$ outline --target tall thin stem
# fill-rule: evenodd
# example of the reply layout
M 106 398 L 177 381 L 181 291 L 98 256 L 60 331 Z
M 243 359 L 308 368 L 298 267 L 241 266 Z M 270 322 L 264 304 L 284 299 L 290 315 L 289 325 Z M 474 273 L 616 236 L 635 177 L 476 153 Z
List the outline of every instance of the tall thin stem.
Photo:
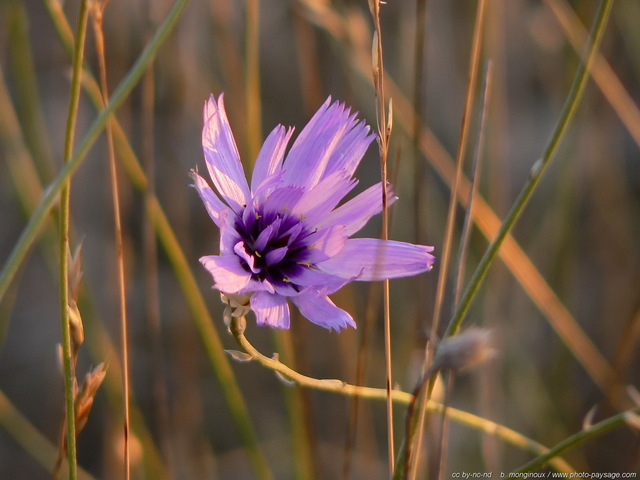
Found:
M 73 154 L 47 189 L 37 208 L 33 213 L 0 272 L 0 300 L 3 298 L 20 265 L 25 257 L 61 193 L 63 186 L 77 169 L 85 158 L 89 150 L 100 134 L 107 121 L 116 109 L 122 104 L 138 81 L 153 58 L 172 30 L 187 4 L 189 0 L 176 0 L 174 5 L 157 31 L 132 68 L 111 97 L 111 102 L 100 113 Z
M 70 332 L 68 269 L 70 210 L 70 178 L 61 185 L 60 200 L 60 236 L 59 240 L 60 282 L 60 299 L 63 371 L 65 396 L 66 431 L 67 453 L 69 468 L 69 480 L 77 480 L 76 436 L 75 425 L 75 373 L 72 357 Z M 73 68 L 70 97 L 65 135 L 64 156 L 65 165 L 70 163 L 72 158 L 75 130 L 81 85 L 81 77 L 84 54 L 84 45 L 87 29 L 88 17 L 87 2 L 83 0 L 80 5 L 79 15 L 75 38 L 75 47 L 73 61 Z
M 425 371 L 431 360 L 433 340 L 437 338 L 449 267 L 449 263 L 453 246 L 453 233 L 459 184 L 461 180 L 464 160 L 467 148 L 470 120 L 476 88 L 480 59 L 481 46 L 484 23 L 485 0 L 478 2 L 470 60 L 470 67 L 465 105 L 461 126 L 461 131 L 456 162 L 456 173 L 452 188 L 447 217 L 447 222 L 442 252 L 430 338 L 431 340 L 425 353 Z M 429 383 L 428 387 L 424 393 L 419 412 L 418 428 L 415 440 L 415 447 L 406 444 L 406 448 L 415 452 L 414 459 L 409 459 L 411 467 L 412 478 L 416 478 L 417 462 L 421 448 L 423 432 L 423 426 L 426 420 L 426 403 L 431 395 L 437 376 L 433 376 Z
M 508 233 L 509 233 L 520 216 L 550 163 L 568 127 L 574 116 L 583 94 L 591 64 L 598 50 L 610 13 L 614 0 L 602 0 L 596 15 L 586 51 L 576 73 L 573 83 L 559 119 L 548 143 L 540 159 L 535 162 L 530 172 L 528 179 L 502 224 L 495 238 L 485 253 L 474 273 L 448 326 L 445 335 L 449 336 L 454 334 L 458 331 L 475 296 Z
M 391 113 L 387 117 L 384 89 L 384 73 L 381 24 L 379 15 L 380 11 L 380 0 L 370 1 L 375 30 L 372 49 L 373 56 L 372 61 L 373 70 L 374 90 L 377 101 L 376 107 L 378 140 L 381 170 L 382 184 L 386 186 L 388 181 L 388 153 L 392 122 Z M 392 379 L 390 314 L 390 293 L 389 280 L 383 280 L 383 289 L 384 331 L 385 347 L 386 383 L 387 397 L 387 421 L 389 469 L 393 475 L 395 461 L 393 407 L 391 391 L 393 386 Z M 389 220 L 387 206 L 387 187 L 382 187 L 382 240 L 388 240 Z
M 114 238 L 116 250 L 116 257 L 118 286 L 122 365 L 123 397 L 123 447 L 124 479 L 129 480 L 131 475 L 130 468 L 130 445 L 129 438 L 130 422 L 128 333 L 126 303 L 126 288 L 120 202 L 117 171 L 111 119 L 106 123 L 106 132 L 109 168 L 112 196 L 112 201 L 114 225 Z M 109 101 L 104 36 L 102 25 L 103 10 L 107 3 L 93 2 L 91 10 L 95 35 L 96 48 L 99 66 L 100 87 L 104 104 L 108 105 Z

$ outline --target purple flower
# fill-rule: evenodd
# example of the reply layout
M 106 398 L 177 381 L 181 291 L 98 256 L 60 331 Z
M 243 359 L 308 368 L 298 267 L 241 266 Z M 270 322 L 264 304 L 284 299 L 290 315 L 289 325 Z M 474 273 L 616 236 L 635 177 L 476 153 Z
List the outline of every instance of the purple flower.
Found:
M 279 125 L 267 137 L 256 160 L 250 187 L 247 182 L 224 107 L 222 94 L 216 101 L 212 95 L 205 104 L 202 142 L 207 168 L 220 198 L 196 171 L 191 172 L 195 187 L 213 221 L 220 228 L 220 255 L 203 256 L 200 261 L 213 277 L 215 287 L 225 294 L 251 294 L 250 303 L 259 324 L 285 329 L 290 326 L 289 298 L 311 322 L 326 328 L 338 330 L 349 325 L 356 326 L 352 316 L 338 307 L 327 297 L 352 280 L 373 281 L 414 275 L 431 269 L 434 259 L 430 253 L 434 247 L 368 238 L 348 238 L 364 226 L 371 217 L 382 210 L 382 184 L 378 183 L 338 207 L 339 202 L 358 184 L 352 176 L 375 135 L 342 104 L 327 99 L 299 135 L 286 155 L 285 151 L 294 130 Z M 389 204 L 396 200 L 388 185 Z

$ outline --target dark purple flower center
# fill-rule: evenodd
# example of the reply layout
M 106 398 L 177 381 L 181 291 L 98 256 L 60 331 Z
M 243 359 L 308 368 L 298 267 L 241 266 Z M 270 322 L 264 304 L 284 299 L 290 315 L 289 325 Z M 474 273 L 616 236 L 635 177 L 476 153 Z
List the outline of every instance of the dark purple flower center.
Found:
M 240 238 L 233 248 L 240 258 L 241 264 L 246 271 L 252 273 L 253 279 L 262 282 L 267 281 L 274 286 L 283 286 L 288 285 L 299 291 L 299 289 L 292 280 L 305 268 L 311 266 L 309 262 L 312 245 L 309 240 L 309 236 L 315 232 L 308 228 L 303 219 L 296 216 L 285 210 L 279 213 L 263 213 L 249 206 L 242 217 L 236 219 L 235 228 Z

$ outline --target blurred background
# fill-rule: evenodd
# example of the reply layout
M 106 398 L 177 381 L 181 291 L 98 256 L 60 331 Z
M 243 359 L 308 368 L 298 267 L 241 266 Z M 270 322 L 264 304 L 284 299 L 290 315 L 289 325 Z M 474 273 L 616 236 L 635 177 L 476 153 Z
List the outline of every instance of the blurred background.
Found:
M 225 105 L 247 172 L 264 137 L 279 123 L 301 129 L 327 96 L 345 102 L 375 129 L 376 119 L 371 69 L 372 19 L 365 0 L 191 1 L 150 68 L 116 115 L 123 134 L 117 144 L 125 249 L 131 385 L 133 478 L 258 479 L 221 387 L 203 324 L 211 325 L 226 349 L 238 349 L 222 322 L 223 305 L 197 258 L 218 252 L 218 232 L 190 185 L 189 170 L 205 167 L 201 147 L 202 107 L 209 94 L 225 92 Z M 481 325 L 492 329 L 498 354 L 488 365 L 455 378 L 449 404 L 514 429 L 549 447 L 579 430 L 590 411 L 593 423 L 632 405 L 625 388 L 640 383 L 640 113 L 640 2 L 620 1 L 614 7 L 600 50 L 606 62 L 598 63 L 599 81 L 590 80 L 575 119 L 554 160 L 475 299 L 465 325 Z M 464 107 L 477 3 L 459 0 L 389 0 L 381 10 L 387 97 L 393 98 L 394 119 L 389 168 L 399 200 L 391 210 L 391 238 L 436 246 L 437 262 L 432 273 L 391 282 L 393 377 L 400 389 L 411 392 L 417 381 L 432 318 L 450 193 Z M 475 100 L 454 235 L 452 264 L 443 305 L 441 334 L 454 309 L 458 252 L 476 149 L 481 146 L 471 229 L 463 276 L 467 281 L 547 143 L 557 121 L 580 59 L 568 38 L 590 28 L 598 2 L 488 0 L 481 43 L 481 71 L 490 59 L 493 73 L 482 132 L 480 93 Z M 43 192 L 61 167 L 72 67 L 66 43 L 77 22 L 79 1 L 6 0 L 0 4 L 0 259 L 4 264 Z M 0 305 L 0 479 L 50 479 L 64 410 L 58 347 L 60 341 L 57 216 L 55 209 Z M 272 372 L 253 363 L 230 364 L 273 479 L 388 478 L 385 402 L 360 400 L 355 408 L 350 398 L 283 385 Z M 85 332 L 77 369 L 79 382 L 92 367 L 105 360 L 109 369 L 78 443 L 78 464 L 95 478 L 121 478 L 122 404 L 118 294 L 106 141 L 101 136 L 73 177 L 71 191 L 72 249 L 82 243 L 83 279 L 80 306 Z M 351 312 L 360 328 L 335 334 L 295 316 L 290 332 L 274 332 L 248 319 L 247 338 L 267 356 L 277 351 L 283 361 L 310 376 L 384 387 L 384 347 L 380 285 L 354 284 L 333 295 L 335 303 Z M 109 87 L 116 89 L 171 7 L 170 1 L 110 1 L 104 12 L 104 27 Z M 532 455 L 469 427 L 450 422 L 445 472 L 506 472 L 530 460 Z M 567 452 L 564 458 L 579 472 L 637 472 L 640 468 L 640 436 L 626 425 Z M 164 242 L 155 237 L 151 200 L 156 197 L 195 277 L 212 322 L 195 313 Z M 379 155 L 373 143 L 357 171 L 360 192 L 380 179 Z M 76 141 L 80 141 L 98 114 L 87 89 L 81 95 Z M 433 416 L 421 473 L 427 476 L 439 444 L 438 417 Z M 85 58 L 87 71 L 98 72 L 93 30 L 88 31 Z M 397 444 L 403 439 L 405 407 L 395 408 Z M 357 236 L 379 236 L 381 219 L 375 218 Z M 138 181 L 129 159 L 133 155 L 142 167 L 147 182 Z

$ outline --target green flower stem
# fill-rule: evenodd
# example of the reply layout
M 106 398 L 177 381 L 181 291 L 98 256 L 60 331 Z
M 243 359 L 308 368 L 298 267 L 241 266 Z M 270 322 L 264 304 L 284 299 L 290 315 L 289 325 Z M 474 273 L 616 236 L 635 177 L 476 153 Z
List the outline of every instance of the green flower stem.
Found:
M 132 68 L 113 94 L 110 103 L 100 113 L 76 150 L 75 153 L 60 171 L 49 187 L 26 226 L 0 272 L 0 302 L 4 296 L 18 269 L 36 238 L 49 213 L 55 204 L 64 184 L 74 173 L 85 158 L 89 150 L 105 127 L 107 121 L 122 104 L 141 77 L 172 30 L 189 0 L 177 0 L 149 43 L 143 51 Z
M 71 180 L 69 176 L 61 185 L 60 202 L 59 258 L 60 274 L 60 300 L 62 348 L 66 427 L 66 446 L 70 480 L 77 480 L 77 474 L 75 411 L 75 367 L 72 352 L 70 333 L 69 301 L 68 266 L 70 211 L 70 196 Z M 81 86 L 81 78 L 85 41 L 88 22 L 88 14 L 87 1 L 83 0 L 80 4 L 78 23 L 76 31 L 71 89 L 65 135 L 64 156 L 65 165 L 71 162 L 74 140 Z
M 0 109 L 3 113 L 0 117 L 0 141 L 8 153 L 7 160 L 15 192 L 27 217 L 35 209 L 42 194 L 42 189 L 32 157 L 23 140 L 23 134 L 7 90 L 2 70 L 0 68 Z M 139 412 L 134 410 L 132 414 L 132 423 L 137 435 L 142 441 L 145 453 L 144 458 L 153 478 L 161 478 L 160 458 L 152 443 L 151 435 L 147 432 Z M 57 249 L 57 228 L 51 220 L 44 225 L 44 230 L 38 240 L 49 271 L 57 278 L 59 269 L 57 255 L 52 251 Z M 84 320 L 90 320 L 97 330 L 100 346 L 92 345 L 97 352 L 96 358 L 112 357 L 114 348 L 96 316 L 95 312 L 91 312 Z M 81 300 L 86 310 L 92 302 L 87 295 L 88 287 L 86 277 L 83 281 Z M 121 387 L 109 381 L 113 377 L 108 374 L 104 384 L 112 393 Z M 109 363 L 111 372 L 120 370 L 117 359 L 111 358 Z M 3 335 L 7 326 L 3 323 L 0 327 L 0 345 L 4 340 Z M 16 429 L 6 428 L 10 435 L 15 436 Z M 120 406 L 121 402 L 119 398 L 112 402 Z M 55 456 L 46 466 L 52 465 L 56 460 Z M 16 438 L 17 442 L 24 447 L 25 443 Z M 6 425 L 0 417 L 0 425 Z M 79 478 L 83 477 L 79 466 Z M 117 395 L 110 394 L 112 399 Z M 3 310 L 10 306 L 4 305 Z
M 233 419 L 240 434 L 257 477 L 264 480 L 273 477 L 264 455 L 261 451 L 246 407 L 235 377 L 227 359 L 223 352 L 222 344 L 216 331 L 199 288 L 174 232 L 157 198 L 153 193 L 146 199 L 146 210 L 156 231 L 157 235 L 173 265 L 197 327 L 200 333 L 213 369 L 219 381 Z M 133 186 L 141 192 L 147 192 L 148 180 L 119 122 L 113 117 L 111 124 L 118 156 Z M 62 12 L 55 8 L 55 3 L 48 1 L 50 13 L 61 38 L 67 49 L 70 38 L 68 25 Z M 104 108 L 99 87 L 89 72 L 85 71 L 83 84 L 90 99 L 98 109 Z M 114 101 L 112 96 L 110 104 Z
M 244 326 L 247 322 L 242 318 L 233 318 L 230 327 L 231 332 L 244 353 L 249 355 L 250 359 L 303 387 L 334 393 L 350 397 L 357 396 L 364 399 L 387 401 L 387 389 L 352 385 L 337 379 L 318 379 L 306 376 L 292 369 L 275 358 L 269 358 L 258 351 L 248 340 L 244 334 Z M 445 411 L 448 418 L 466 426 L 497 437 L 513 446 L 535 455 L 544 455 L 550 451 L 547 447 L 507 427 L 467 412 L 450 407 Z M 414 401 L 414 396 L 410 393 L 394 389 L 391 393 L 392 401 L 397 404 L 408 406 Z M 548 462 L 556 471 L 565 472 L 571 472 L 575 471 L 563 458 L 553 458 Z M 427 404 L 427 409 L 432 412 L 443 413 L 443 406 L 431 399 Z
M 516 473 L 521 472 L 529 472 L 543 466 L 566 450 L 579 444 L 603 434 L 610 430 L 624 425 L 633 416 L 639 419 L 640 411 L 640 405 L 634 409 L 629 410 L 620 413 L 593 425 L 567 438 L 555 446 L 515 471 Z
M 594 23 L 585 54 L 579 66 L 560 117 L 541 158 L 535 162 L 530 172 L 529 178 L 501 226 L 496 237 L 487 250 L 476 269 L 446 330 L 445 336 L 454 335 L 458 331 L 475 296 L 507 235 L 511 230 L 528 202 L 549 165 L 566 131 L 574 116 L 583 94 L 588 78 L 588 71 L 598 50 L 610 13 L 614 0 L 603 0 L 600 5 Z

